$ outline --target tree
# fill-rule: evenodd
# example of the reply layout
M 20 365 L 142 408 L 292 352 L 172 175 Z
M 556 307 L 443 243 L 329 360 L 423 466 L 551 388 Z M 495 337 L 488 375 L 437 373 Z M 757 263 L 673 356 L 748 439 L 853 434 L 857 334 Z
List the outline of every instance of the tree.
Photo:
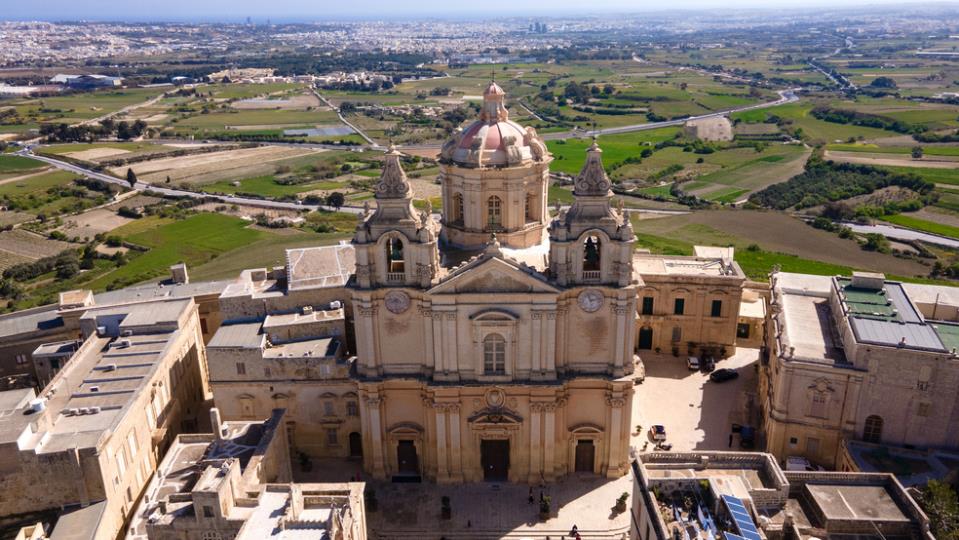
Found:
M 131 188 L 135 188 L 137 181 L 137 177 L 132 168 L 128 168 L 126 175 L 126 181 L 130 184 Z
M 923 148 L 920 146 L 914 146 L 911 151 L 911 155 L 912 159 L 916 159 L 917 160 L 922 158 L 923 156 Z
M 608 96 L 614 93 L 615 89 L 615 87 L 611 84 L 606 84 L 603 88 L 603 94 L 607 95 Z
M 931 479 L 920 493 L 918 501 L 924 512 L 929 516 L 931 531 L 938 540 L 959 540 L 959 500 L 955 491 L 946 483 Z
M 894 89 L 898 87 L 895 80 L 889 77 L 876 77 L 869 85 L 870 87 L 877 88 L 881 88 Z
M 339 192 L 333 192 L 328 194 L 326 198 L 326 204 L 338 210 L 345 204 L 345 197 L 343 193 Z
M 865 235 L 865 242 L 863 245 L 863 249 L 870 251 L 875 251 L 885 253 L 890 252 L 890 244 L 888 240 L 884 235 L 877 233 L 869 233 Z

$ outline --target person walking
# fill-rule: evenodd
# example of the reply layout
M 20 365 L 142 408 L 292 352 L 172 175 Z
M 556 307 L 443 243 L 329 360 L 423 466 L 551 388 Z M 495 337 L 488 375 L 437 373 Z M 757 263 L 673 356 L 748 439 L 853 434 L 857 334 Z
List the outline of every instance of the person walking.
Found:
M 731 448 L 732 446 L 733 439 L 733 435 L 734 434 L 730 433 L 728 439 L 728 447 Z
M 529 489 L 528 500 L 528 504 L 531 505 L 535 502 L 534 501 L 533 489 L 531 486 Z

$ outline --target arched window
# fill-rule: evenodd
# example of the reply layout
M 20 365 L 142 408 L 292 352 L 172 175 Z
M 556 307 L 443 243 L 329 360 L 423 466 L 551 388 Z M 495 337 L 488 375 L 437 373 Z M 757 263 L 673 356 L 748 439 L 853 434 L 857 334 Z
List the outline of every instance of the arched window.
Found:
M 535 200 L 535 195 L 531 193 L 527 193 L 525 199 L 525 221 L 528 223 L 536 221 L 536 217 L 534 212 L 536 207 Z
M 484 359 L 484 373 L 488 375 L 505 375 L 505 340 L 502 335 L 494 333 L 486 336 L 483 341 Z
M 491 196 L 488 200 L 488 227 L 495 230 L 501 228 L 502 224 L 502 200 L 496 196 Z
M 601 242 L 598 236 L 588 236 L 584 243 L 583 268 L 584 272 L 594 272 L 598 273 L 601 269 Z M 599 278 L 598 274 L 593 277 Z
M 883 425 L 883 420 L 880 416 L 874 415 L 870 415 L 865 420 L 863 432 L 863 440 L 872 443 L 880 443 L 881 441 Z
M 459 193 L 453 194 L 452 222 L 457 223 L 462 223 L 464 219 L 464 208 L 463 195 Z
M 386 242 L 387 270 L 389 272 L 405 272 L 404 263 L 403 242 L 397 238 L 391 238 Z

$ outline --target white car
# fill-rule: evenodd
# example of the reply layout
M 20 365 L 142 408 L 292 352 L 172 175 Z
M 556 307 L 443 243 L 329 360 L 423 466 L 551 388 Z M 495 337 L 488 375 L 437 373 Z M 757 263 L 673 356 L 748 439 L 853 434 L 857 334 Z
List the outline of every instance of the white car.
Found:
M 698 358 L 694 356 L 689 356 L 687 359 L 687 366 L 689 370 L 700 370 L 700 362 Z

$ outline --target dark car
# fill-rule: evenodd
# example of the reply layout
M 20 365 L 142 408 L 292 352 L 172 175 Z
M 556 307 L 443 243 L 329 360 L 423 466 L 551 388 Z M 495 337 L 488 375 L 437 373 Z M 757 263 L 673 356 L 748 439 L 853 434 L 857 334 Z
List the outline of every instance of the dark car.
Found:
M 733 369 L 723 368 L 712 372 L 710 375 L 710 380 L 714 382 L 723 382 L 731 380 L 738 378 L 739 373 Z
M 714 357 L 706 357 L 702 360 L 700 369 L 705 373 L 710 373 L 715 370 L 716 363 Z

